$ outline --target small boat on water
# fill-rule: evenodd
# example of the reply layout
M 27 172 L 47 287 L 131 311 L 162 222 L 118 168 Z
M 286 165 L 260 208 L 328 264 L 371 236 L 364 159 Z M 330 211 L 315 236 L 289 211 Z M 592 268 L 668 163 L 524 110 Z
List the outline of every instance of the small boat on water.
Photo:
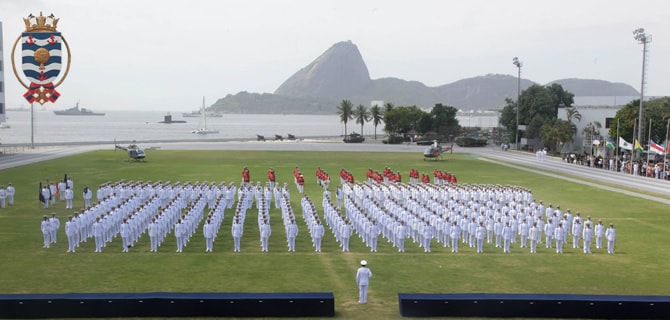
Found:
M 219 130 L 203 128 L 198 128 L 200 129 L 196 129 L 192 130 L 192 133 L 199 134 L 218 134 L 219 132 Z
M 77 102 L 77 103 L 74 107 L 64 110 L 55 110 L 53 111 L 55 115 L 76 116 L 103 116 L 106 114 L 104 113 L 94 112 L 91 110 L 82 107 L 81 109 L 79 106 L 79 102 Z
M 201 112 L 200 110 L 196 110 L 189 113 L 182 113 L 182 117 L 187 118 L 200 118 L 201 116 Z M 208 111 L 205 115 L 210 118 L 220 118 L 224 116 L 220 113 L 219 113 Z
M 202 135 L 211 134 L 218 134 L 219 130 L 207 128 L 206 120 L 207 116 L 207 112 L 205 110 L 205 99 L 203 96 L 203 101 L 200 113 L 199 112 L 200 120 L 200 128 L 192 130 L 192 133 L 197 134 L 204 134 Z

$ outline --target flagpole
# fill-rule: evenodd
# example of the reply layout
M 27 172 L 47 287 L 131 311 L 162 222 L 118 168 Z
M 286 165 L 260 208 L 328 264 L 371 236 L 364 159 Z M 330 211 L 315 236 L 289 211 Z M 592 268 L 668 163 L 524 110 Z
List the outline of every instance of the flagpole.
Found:
M 637 118 L 635 118 L 635 122 L 633 124 L 633 146 L 631 147 L 630 154 L 630 162 L 631 166 L 633 165 L 633 161 L 635 158 L 635 132 L 637 132 Z M 632 166 L 631 168 L 631 173 L 633 173 Z
M 652 119 L 650 118 L 648 141 L 649 147 L 651 144 L 651 135 L 652 123 Z M 651 150 L 650 146 L 648 149 L 647 156 L 647 166 L 648 166 L 650 155 L 650 148 Z
M 619 137 L 620 139 L 619 132 L 619 120 L 620 120 L 617 116 L 617 145 L 615 161 L 615 171 L 618 171 L 618 164 L 619 154 L 620 142 Z
M 33 102 L 31 102 L 30 107 L 30 112 L 31 120 L 30 124 L 31 136 L 31 149 L 34 149 L 34 107 Z
M 668 141 L 668 131 L 670 131 L 670 119 L 668 119 L 668 123 L 666 129 L 666 137 L 665 142 L 666 146 L 664 152 L 663 171 L 666 177 L 668 176 L 667 172 L 666 171 L 668 166 L 666 166 L 666 159 L 668 151 L 670 148 Z

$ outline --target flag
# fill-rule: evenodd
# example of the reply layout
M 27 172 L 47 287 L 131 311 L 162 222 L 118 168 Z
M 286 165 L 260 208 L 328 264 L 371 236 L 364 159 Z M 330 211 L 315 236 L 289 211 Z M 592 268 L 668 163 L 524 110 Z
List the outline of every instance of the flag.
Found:
M 644 149 L 643 148 L 637 139 L 635 139 L 635 144 L 634 149 L 640 153 L 640 154 L 643 153 Z
M 606 148 L 613 150 L 617 147 L 616 143 L 609 137 L 606 137 L 606 142 L 605 144 Z
M 650 144 L 649 151 L 654 152 L 658 154 L 662 154 L 666 151 L 665 150 L 662 145 L 657 144 L 652 140 L 650 140 Z
M 631 150 L 633 149 L 633 145 L 630 143 L 624 140 L 623 138 L 619 137 L 619 142 L 620 148 L 627 150 Z
M 48 198 L 47 197 L 46 201 L 50 201 L 50 198 L 51 200 L 53 196 L 51 192 L 50 184 L 48 178 L 46 181 L 46 188 L 49 193 Z
M 39 194 L 38 198 L 40 202 L 44 203 L 45 201 L 45 199 L 42 193 L 42 182 L 40 182 L 39 186 L 39 190 L 38 194 Z

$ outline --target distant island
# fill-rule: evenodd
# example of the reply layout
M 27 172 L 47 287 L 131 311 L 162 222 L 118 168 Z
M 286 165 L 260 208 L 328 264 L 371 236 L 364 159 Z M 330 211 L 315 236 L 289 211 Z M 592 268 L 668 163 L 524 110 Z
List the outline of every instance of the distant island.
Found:
M 415 105 L 422 108 L 429 108 L 438 103 L 469 110 L 498 110 L 503 108 L 505 98 L 517 96 L 517 77 L 512 75 L 490 74 L 460 80 L 436 87 L 429 87 L 420 82 L 393 78 L 370 79 L 367 67 L 357 46 L 350 41 L 337 42 L 313 61 L 282 83 L 274 93 L 252 93 L 244 91 L 218 99 L 208 110 L 212 112 L 252 114 L 334 114 L 338 104 L 342 99 L 347 99 L 358 105 L 370 106 L 371 101 L 391 102 L 395 105 Z M 629 85 L 622 83 L 614 83 L 602 80 L 586 79 L 562 79 L 553 81 L 547 84 L 557 83 L 577 96 L 639 96 L 639 92 Z M 537 83 L 527 79 L 521 79 L 521 90 Z

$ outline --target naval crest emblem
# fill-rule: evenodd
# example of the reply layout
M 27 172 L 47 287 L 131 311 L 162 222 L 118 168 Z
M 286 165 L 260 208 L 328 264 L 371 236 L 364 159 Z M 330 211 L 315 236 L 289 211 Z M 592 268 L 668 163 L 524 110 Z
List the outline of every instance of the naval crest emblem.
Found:
M 69 70 L 71 60 L 69 46 L 61 33 L 57 31 L 58 18 L 53 15 L 43 16 L 41 11 L 38 17 L 30 14 L 27 18 L 23 18 L 26 29 L 15 41 L 12 51 L 12 62 L 13 70 L 18 80 L 27 90 L 23 96 L 30 103 L 36 102 L 42 104 L 49 102 L 54 102 L 59 98 L 60 94 L 56 89 L 64 80 Z M 17 73 L 15 60 L 15 51 L 19 42 L 21 43 L 21 68 L 26 81 Z M 66 49 L 67 57 L 64 73 L 59 79 L 63 66 L 63 49 Z

